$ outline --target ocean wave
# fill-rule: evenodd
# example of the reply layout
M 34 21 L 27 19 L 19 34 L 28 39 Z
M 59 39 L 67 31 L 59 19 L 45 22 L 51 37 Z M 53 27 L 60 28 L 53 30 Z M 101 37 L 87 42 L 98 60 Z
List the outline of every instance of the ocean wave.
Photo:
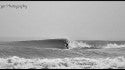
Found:
M 51 39 L 39 40 L 35 40 L 21 41 L 17 41 L 6 43 L 0 44 L 1 45 L 2 45 L 17 46 L 15 47 L 20 46 L 28 46 L 26 47 L 34 46 L 38 48 L 50 48 L 65 49 L 69 49 L 78 48 L 82 48 L 97 49 L 112 48 L 118 48 L 125 47 L 125 42 L 117 41 L 118 42 L 112 41 L 90 41 L 92 40 L 88 41 L 83 41 L 85 40 L 82 41 L 72 40 L 69 38 L 55 38 Z

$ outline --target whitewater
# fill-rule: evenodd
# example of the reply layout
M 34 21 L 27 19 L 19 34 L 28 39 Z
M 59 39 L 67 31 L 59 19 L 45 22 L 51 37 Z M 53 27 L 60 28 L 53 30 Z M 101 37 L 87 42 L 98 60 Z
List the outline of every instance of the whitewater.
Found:
M 88 44 L 85 42 L 80 41 L 78 42 L 79 41 L 68 40 L 68 47 L 69 49 L 78 48 L 96 48 L 97 50 L 97 48 L 101 49 L 112 48 L 118 48 L 125 47 L 125 43 L 123 44 L 109 43 L 105 45 L 102 45 L 100 48 L 96 46 L 91 46 L 93 45 Z
M 22 58 L 15 56 L 7 58 L 0 58 L 0 69 L 125 69 L 125 58 L 122 56 L 114 58 L 105 58 L 107 59 L 101 58 L 96 59 L 84 58 L 85 57 L 80 58 L 76 57 L 77 58 L 67 58 L 59 59 L 61 58 L 51 59 L 39 59 L 41 58 L 30 59 Z

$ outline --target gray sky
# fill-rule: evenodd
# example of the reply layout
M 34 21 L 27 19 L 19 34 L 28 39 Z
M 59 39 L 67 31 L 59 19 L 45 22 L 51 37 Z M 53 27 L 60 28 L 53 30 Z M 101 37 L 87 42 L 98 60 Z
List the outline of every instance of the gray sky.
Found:
M 0 36 L 1 40 L 4 40 L 4 38 L 20 38 L 41 39 L 45 38 L 66 37 L 70 38 L 74 40 L 78 39 L 83 40 L 125 40 L 125 2 L 123 1 L 106 1 L 108 2 L 104 1 L 99 2 L 95 1 L 70 1 L 44 1 L 20 2 L 22 1 L 16 2 L 12 2 L 7 1 L 9 2 L 0 2 L 0 5 L 7 4 L 15 4 L 13 5 L 21 4 L 19 5 L 24 4 L 28 6 L 28 8 L 26 9 L 22 9 L 6 8 L 0 9 Z

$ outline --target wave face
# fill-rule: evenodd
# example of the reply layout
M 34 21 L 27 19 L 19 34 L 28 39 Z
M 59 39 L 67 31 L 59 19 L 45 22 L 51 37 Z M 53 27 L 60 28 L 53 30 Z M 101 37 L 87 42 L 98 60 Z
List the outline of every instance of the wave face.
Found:
M 0 43 L 0 57 L 16 56 L 30 58 L 36 57 L 49 58 L 59 58 L 66 57 L 70 57 L 81 56 L 78 54 L 73 52 L 62 50 L 64 49 L 68 49 L 68 40 L 66 39 L 47 39 L 43 40 L 38 40 L 22 41 L 16 41 L 8 42 Z M 68 55 L 69 54 L 71 55 Z
M 0 45 L 6 45 L 7 47 L 7 45 L 15 47 L 22 47 L 26 46 L 29 47 L 33 46 L 39 48 L 52 48 L 63 49 L 67 49 L 68 43 L 67 44 L 67 39 L 46 39 L 44 40 L 37 40 L 23 41 L 16 41 L 2 44 Z

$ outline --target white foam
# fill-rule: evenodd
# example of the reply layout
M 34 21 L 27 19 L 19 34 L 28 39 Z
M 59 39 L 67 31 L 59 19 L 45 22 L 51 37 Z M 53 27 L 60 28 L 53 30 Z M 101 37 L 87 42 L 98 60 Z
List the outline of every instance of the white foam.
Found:
M 104 69 L 115 68 L 113 69 L 124 68 L 125 70 L 125 58 L 122 56 L 117 57 L 113 58 L 96 58 L 98 59 L 90 58 L 79 57 L 73 58 L 64 58 L 48 59 L 42 59 L 38 58 L 30 59 L 22 58 L 15 56 L 7 58 L 0 58 L 0 69 L 31 69 L 29 68 L 38 69 L 88 69 L 86 68 L 93 69 Z
M 90 48 L 92 46 L 90 45 L 89 45 L 86 43 L 74 41 L 70 41 L 68 45 L 69 47 L 69 49 L 81 47 L 85 47 Z
M 92 46 L 88 44 L 85 42 L 81 42 L 70 40 L 69 41 L 68 45 L 69 49 L 76 48 L 82 48 L 80 47 L 87 48 L 97 47 L 99 46 Z M 110 43 L 105 46 L 99 47 L 101 48 L 120 48 L 125 47 L 125 44 L 121 44 L 119 45 L 115 43 L 114 44 Z
M 125 47 L 125 44 L 118 45 L 114 43 L 115 44 L 108 44 L 105 46 L 103 47 L 106 48 L 118 48 Z

